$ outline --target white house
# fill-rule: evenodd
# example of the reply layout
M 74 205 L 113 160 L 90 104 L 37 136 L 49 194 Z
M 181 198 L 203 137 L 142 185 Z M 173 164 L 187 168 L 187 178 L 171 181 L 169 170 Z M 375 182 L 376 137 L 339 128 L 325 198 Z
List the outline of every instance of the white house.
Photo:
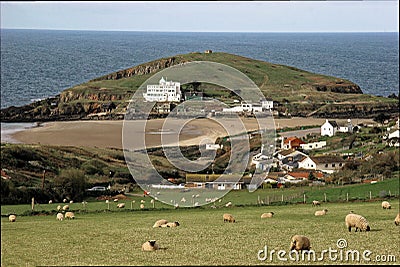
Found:
M 342 158 L 334 156 L 332 156 L 326 155 L 328 156 L 308 157 L 304 158 L 303 160 L 298 163 L 298 168 L 308 169 L 319 170 L 326 173 L 330 173 L 330 174 L 335 172 L 342 168 L 345 164 L 346 163 Z
M 147 85 L 147 89 L 146 93 L 143 93 L 143 96 L 147 102 L 180 102 L 181 99 L 180 82 L 167 81 L 162 77 L 157 85 Z
M 223 145 L 215 144 L 206 144 L 206 150 L 215 150 L 222 149 Z
M 261 103 L 262 108 L 268 110 L 274 109 L 273 108 L 273 100 L 269 99 L 265 99 L 267 100 L 262 100 L 260 101 Z
M 388 138 L 389 139 L 395 138 L 399 138 L 400 135 L 399 130 L 397 130 L 391 133 L 389 133 Z
M 245 112 L 259 113 L 263 111 L 261 104 L 255 103 L 241 103 L 241 105 L 230 108 L 223 108 L 222 112 L 228 113 L 232 113 Z
M 326 119 L 326 121 L 321 127 L 321 136 L 333 136 L 337 133 L 335 132 L 341 132 L 348 133 L 346 132 L 352 133 L 353 131 L 353 126 L 350 119 L 347 120 L 347 123 L 341 123 L 340 125 L 335 121 L 330 121 Z
M 313 142 L 305 144 L 300 144 L 300 147 L 304 150 L 309 150 L 318 149 L 322 148 L 326 146 L 326 141 L 320 141 L 318 142 Z

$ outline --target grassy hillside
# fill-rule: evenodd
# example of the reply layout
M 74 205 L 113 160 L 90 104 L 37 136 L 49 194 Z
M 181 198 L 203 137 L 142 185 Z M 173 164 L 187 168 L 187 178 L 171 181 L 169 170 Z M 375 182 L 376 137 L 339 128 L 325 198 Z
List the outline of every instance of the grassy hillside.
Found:
M 182 63 L 196 61 L 207 61 L 220 63 L 233 67 L 246 75 L 258 86 L 265 97 L 270 98 L 281 105 L 276 108 L 283 114 L 289 114 L 299 116 L 338 116 L 345 117 L 350 114 L 361 117 L 374 116 L 379 112 L 393 113 L 398 111 L 398 99 L 388 98 L 362 94 L 361 87 L 345 79 L 312 73 L 292 67 L 267 62 L 221 52 L 207 53 L 192 53 L 163 58 L 103 76 L 65 90 L 58 96 L 44 100 L 19 108 L 12 107 L 1 111 L 2 121 L 33 121 L 94 119 L 89 114 L 104 112 L 104 104 L 113 103 L 114 107 L 103 119 L 123 119 L 125 111 L 129 101 L 138 88 L 149 78 L 156 73 L 166 68 Z M 231 104 L 232 96 L 221 92 L 220 88 L 201 83 L 197 89 L 204 91 L 206 95 Z M 188 87 L 182 86 L 183 91 Z

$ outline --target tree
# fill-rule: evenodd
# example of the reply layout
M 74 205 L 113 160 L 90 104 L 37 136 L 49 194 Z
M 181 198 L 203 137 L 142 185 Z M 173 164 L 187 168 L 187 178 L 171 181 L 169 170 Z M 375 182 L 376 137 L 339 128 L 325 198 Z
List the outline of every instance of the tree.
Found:
M 382 124 L 386 121 L 384 120 L 389 120 L 390 118 L 390 116 L 384 113 L 379 113 L 378 115 L 373 118 L 373 120 L 381 124 Z
M 87 183 L 85 174 L 82 170 L 74 169 L 66 169 L 61 171 L 60 175 L 54 179 L 54 185 L 57 191 L 61 198 L 68 198 L 72 200 L 82 201 L 85 194 L 86 185 Z

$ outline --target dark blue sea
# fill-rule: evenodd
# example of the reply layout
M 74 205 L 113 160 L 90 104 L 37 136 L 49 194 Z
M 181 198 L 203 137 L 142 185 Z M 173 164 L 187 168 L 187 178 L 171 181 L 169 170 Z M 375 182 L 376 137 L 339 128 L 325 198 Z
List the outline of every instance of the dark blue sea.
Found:
M 197 51 L 202 52 L 208 49 L 236 54 L 273 63 L 288 65 L 316 73 L 334 76 L 350 80 L 360 86 L 364 93 L 386 96 L 399 93 L 399 33 L 185 33 L 163 32 L 113 32 L 91 31 L 17 30 L 1 29 L 1 107 L 20 106 L 36 100 L 56 95 L 65 89 L 102 75 L 160 58 Z

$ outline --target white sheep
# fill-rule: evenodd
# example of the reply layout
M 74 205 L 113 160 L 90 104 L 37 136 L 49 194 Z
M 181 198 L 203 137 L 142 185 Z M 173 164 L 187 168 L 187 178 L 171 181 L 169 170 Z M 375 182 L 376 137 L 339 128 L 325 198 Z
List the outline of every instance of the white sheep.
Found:
M 163 225 L 168 223 L 168 221 L 164 219 L 159 219 L 161 220 L 158 220 L 154 223 L 153 228 L 161 227 Z
M 233 222 L 233 223 L 235 222 L 235 218 L 230 214 L 225 213 L 224 215 L 223 213 L 223 221 L 226 222 Z
M 64 218 L 64 215 L 61 213 L 57 213 L 56 217 L 58 221 L 59 219 L 61 222 Z
M 269 212 L 267 213 L 263 213 L 261 216 L 261 218 L 272 218 L 274 214 L 274 212 Z
M 185 203 L 186 201 L 187 200 L 183 197 L 182 196 L 181 202 Z
M 176 221 L 174 222 L 168 222 L 165 224 L 163 224 L 159 227 L 164 227 L 162 228 L 168 227 L 170 228 L 179 226 L 180 224 L 180 223 Z
M 65 219 L 75 219 L 75 216 L 73 212 L 66 212 L 65 215 Z
M 57 211 L 60 211 L 62 209 L 61 205 L 58 205 L 57 207 Z
M 64 205 L 62 208 L 64 211 L 69 210 L 69 205 Z
M 364 231 L 370 231 L 370 227 L 368 221 L 362 216 L 357 214 L 351 213 L 345 217 L 345 223 L 350 233 L 352 227 L 355 227 L 355 232 L 357 232 L 357 230 Z
M 15 222 L 16 220 L 16 215 L 12 214 L 10 215 L 9 216 L 9 221 L 11 222 Z
M 63 203 L 66 203 L 67 201 L 68 200 L 64 198 L 63 201 Z
M 119 201 L 119 200 L 117 198 L 112 201 L 117 202 Z
M 156 244 L 156 240 L 150 240 L 146 242 L 142 245 L 142 251 L 154 251 L 159 249 L 159 246 L 160 245 Z
M 141 200 L 141 203 L 145 203 L 145 200 Z
M 389 202 L 387 201 L 383 201 L 381 205 L 383 209 L 391 209 L 391 206 Z
M 145 208 L 144 204 L 140 204 L 140 208 L 143 209 Z
M 327 215 L 325 214 L 329 211 L 326 209 L 322 210 L 319 210 L 315 212 L 315 216 L 320 216 Z
M 394 222 L 396 226 L 400 225 L 400 214 L 399 212 L 395 218 Z
M 297 251 L 310 250 L 311 246 L 311 243 L 308 237 L 301 235 L 295 235 L 291 237 L 290 251 L 295 250 Z
M 50 199 L 48 203 L 51 204 L 54 202 L 51 200 Z
M 125 207 L 125 203 L 119 203 L 118 205 L 117 203 L 117 208 L 124 208 Z
M 312 203 L 313 206 L 319 206 L 320 204 L 320 202 L 316 200 L 313 200 Z
M 232 202 L 229 202 L 224 205 L 227 207 L 231 207 L 232 206 Z
M 71 204 L 75 202 L 72 200 L 69 201 L 70 205 Z

